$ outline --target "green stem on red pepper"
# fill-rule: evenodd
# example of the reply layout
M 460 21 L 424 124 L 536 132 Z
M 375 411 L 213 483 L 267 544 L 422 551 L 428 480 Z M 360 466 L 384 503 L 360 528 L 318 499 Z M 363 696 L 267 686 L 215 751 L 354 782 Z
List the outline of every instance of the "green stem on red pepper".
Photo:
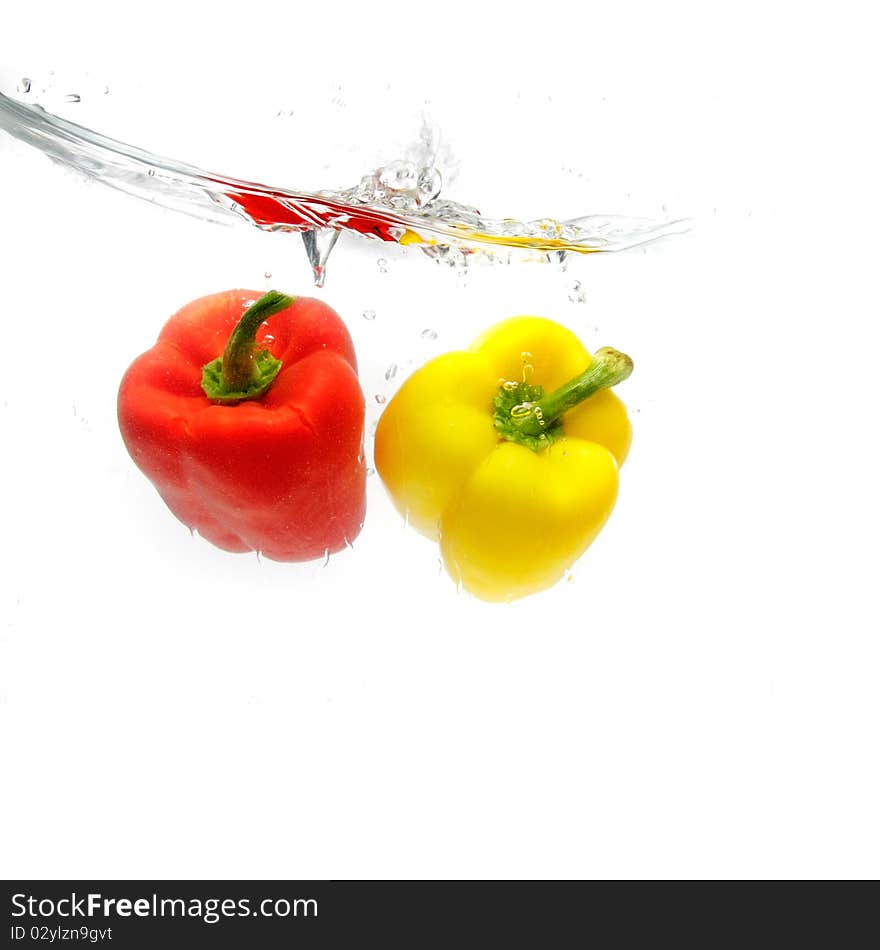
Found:
M 594 354 L 593 361 L 584 373 L 568 382 L 553 392 L 545 395 L 542 387 L 532 385 L 524 381 L 515 385 L 504 383 L 495 399 L 494 425 L 506 440 L 517 442 L 537 451 L 544 448 L 562 436 L 561 418 L 563 414 L 600 390 L 613 386 L 629 377 L 633 369 L 633 362 L 628 355 L 609 347 L 603 347 Z
M 223 355 L 203 366 L 202 388 L 210 400 L 224 404 L 232 404 L 260 397 L 266 392 L 280 370 L 283 362 L 274 358 L 267 349 L 255 350 L 256 333 L 267 318 L 293 305 L 294 297 L 272 290 L 261 297 L 245 311 L 229 338 Z

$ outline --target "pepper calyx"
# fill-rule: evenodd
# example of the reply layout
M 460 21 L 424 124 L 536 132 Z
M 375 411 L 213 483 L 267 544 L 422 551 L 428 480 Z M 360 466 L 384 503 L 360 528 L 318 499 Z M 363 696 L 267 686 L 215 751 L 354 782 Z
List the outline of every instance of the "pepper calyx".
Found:
M 594 354 L 593 360 L 586 370 L 551 393 L 545 394 L 542 387 L 526 383 L 504 382 L 493 401 L 494 409 L 493 419 L 495 427 L 504 439 L 522 444 L 535 451 L 540 451 L 564 435 L 561 422 L 564 413 L 599 391 L 613 386 L 629 377 L 633 370 L 633 361 L 628 355 L 610 347 L 603 347 Z
M 276 377 L 282 366 L 282 362 L 271 355 L 266 349 L 257 351 L 253 355 L 253 363 L 256 374 L 244 389 L 234 390 L 225 389 L 223 379 L 223 358 L 219 357 L 203 367 L 202 389 L 211 401 L 221 404 L 235 404 L 242 401 L 257 399 L 267 391 Z
M 281 361 L 272 356 L 268 349 L 255 350 L 256 334 L 259 328 L 268 318 L 292 305 L 295 299 L 273 289 L 261 297 L 246 310 L 230 336 L 222 356 L 203 365 L 202 389 L 211 401 L 221 404 L 232 404 L 259 398 L 268 390 L 283 365 Z
M 559 419 L 540 425 L 537 433 L 524 432 L 517 426 L 518 420 L 524 416 L 530 416 L 544 394 L 543 387 L 523 382 L 503 382 L 493 400 L 493 424 L 503 439 L 521 444 L 536 452 L 545 448 L 560 438 L 564 433 Z

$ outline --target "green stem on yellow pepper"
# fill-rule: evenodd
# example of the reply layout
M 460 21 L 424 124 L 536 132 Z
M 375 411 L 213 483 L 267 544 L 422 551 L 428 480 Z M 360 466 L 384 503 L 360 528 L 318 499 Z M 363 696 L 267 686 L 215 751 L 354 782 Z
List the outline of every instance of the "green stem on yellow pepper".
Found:
M 542 389 L 523 382 L 514 387 L 503 387 L 495 401 L 495 426 L 505 439 L 521 443 L 537 451 L 550 444 L 562 435 L 560 421 L 563 414 L 600 390 L 613 386 L 629 377 L 633 369 L 633 362 L 629 356 L 613 348 L 604 347 L 595 352 L 592 362 L 586 371 L 546 396 Z
M 580 376 L 570 381 L 548 395 L 542 396 L 538 402 L 533 405 L 531 413 L 519 425 L 530 434 L 539 434 L 542 427 L 541 422 L 548 425 L 560 418 L 563 414 L 601 389 L 609 388 L 629 377 L 633 370 L 633 361 L 629 356 L 613 348 L 605 347 L 597 351 L 589 368 Z
M 220 403 L 234 403 L 257 398 L 265 393 L 281 369 L 282 363 L 270 355 L 268 350 L 255 350 L 256 333 L 265 320 L 293 304 L 295 298 L 271 289 L 245 311 L 229 338 L 222 356 L 203 366 L 202 388 L 210 400 Z

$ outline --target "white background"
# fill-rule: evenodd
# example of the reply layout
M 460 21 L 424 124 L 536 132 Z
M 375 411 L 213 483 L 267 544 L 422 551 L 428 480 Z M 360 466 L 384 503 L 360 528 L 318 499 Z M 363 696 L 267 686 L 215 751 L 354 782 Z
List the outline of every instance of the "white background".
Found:
M 0 692 L 3 764 L 1 873 L 8 877 L 876 877 L 880 871 L 878 708 L 877 222 L 876 53 L 863 5 L 554 4 L 516 14 L 514 5 L 297 7 L 253 3 L 229 13 L 151 2 L 135 15 L 83 3 L 36 12 L 19 4 L 4 12 L 0 66 L 107 83 L 113 97 L 153 88 L 180 140 L 199 138 L 186 111 L 209 86 L 300 101 L 318 75 L 355 91 L 366 76 L 434 96 L 461 127 L 483 132 L 486 155 L 517 163 L 557 149 L 552 123 L 581 172 L 575 206 L 549 213 L 626 212 L 691 216 L 692 233 L 646 250 L 574 261 L 566 275 L 536 265 L 475 271 L 463 279 L 416 255 L 343 240 L 321 295 L 346 317 L 356 341 L 371 424 L 399 378 L 433 354 L 463 345 L 497 318 L 536 311 L 634 355 L 638 370 L 622 389 L 636 432 L 616 511 L 601 537 L 557 590 L 508 606 L 487 606 L 454 591 L 431 544 L 404 528 L 373 476 L 367 525 L 352 550 L 322 566 L 283 566 L 216 551 L 177 524 L 126 455 L 115 426 L 115 390 L 122 372 L 177 307 L 199 295 L 235 285 L 313 293 L 296 238 L 210 226 L 73 178 L 32 150 L 0 134 L 3 319 L 2 442 L 3 573 Z M 499 128 L 493 107 L 519 88 L 528 98 L 521 129 Z M 541 189 L 532 181 L 504 212 L 530 214 Z M 581 280 L 587 303 L 568 302 L 572 281 Z

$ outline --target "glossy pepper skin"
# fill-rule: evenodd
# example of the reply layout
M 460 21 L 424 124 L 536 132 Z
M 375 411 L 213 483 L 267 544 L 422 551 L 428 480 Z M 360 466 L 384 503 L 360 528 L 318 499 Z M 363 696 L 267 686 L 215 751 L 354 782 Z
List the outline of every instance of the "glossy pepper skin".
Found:
M 378 424 L 375 449 L 376 466 L 398 510 L 422 533 L 439 541 L 445 566 L 455 582 L 486 601 L 508 601 L 540 591 L 556 583 L 593 541 L 611 513 L 618 492 L 618 472 L 631 444 L 631 428 L 623 402 L 606 387 L 630 374 L 632 361 L 616 351 L 600 351 L 603 362 L 595 361 L 573 333 L 548 319 L 518 316 L 491 328 L 466 351 L 442 354 L 409 377 L 389 403 Z M 563 413 L 556 420 L 534 413 L 550 394 L 562 393 Z M 564 384 L 592 377 L 596 379 L 569 396 Z M 606 356 L 614 371 L 605 374 Z
M 120 432 L 131 456 L 178 519 L 218 547 L 231 552 L 255 551 L 278 561 L 305 561 L 336 552 L 354 540 L 364 522 L 366 474 L 362 450 L 364 405 L 352 342 L 343 321 L 320 300 L 276 294 L 272 312 L 254 331 L 252 348 L 258 359 L 282 361 L 279 369 L 273 362 L 274 377 L 262 394 L 224 401 L 209 398 L 202 385 L 207 366 L 218 361 L 238 323 L 261 294 L 250 290 L 232 290 L 197 299 L 182 308 L 164 325 L 156 345 L 136 359 L 123 377 L 117 398 Z

